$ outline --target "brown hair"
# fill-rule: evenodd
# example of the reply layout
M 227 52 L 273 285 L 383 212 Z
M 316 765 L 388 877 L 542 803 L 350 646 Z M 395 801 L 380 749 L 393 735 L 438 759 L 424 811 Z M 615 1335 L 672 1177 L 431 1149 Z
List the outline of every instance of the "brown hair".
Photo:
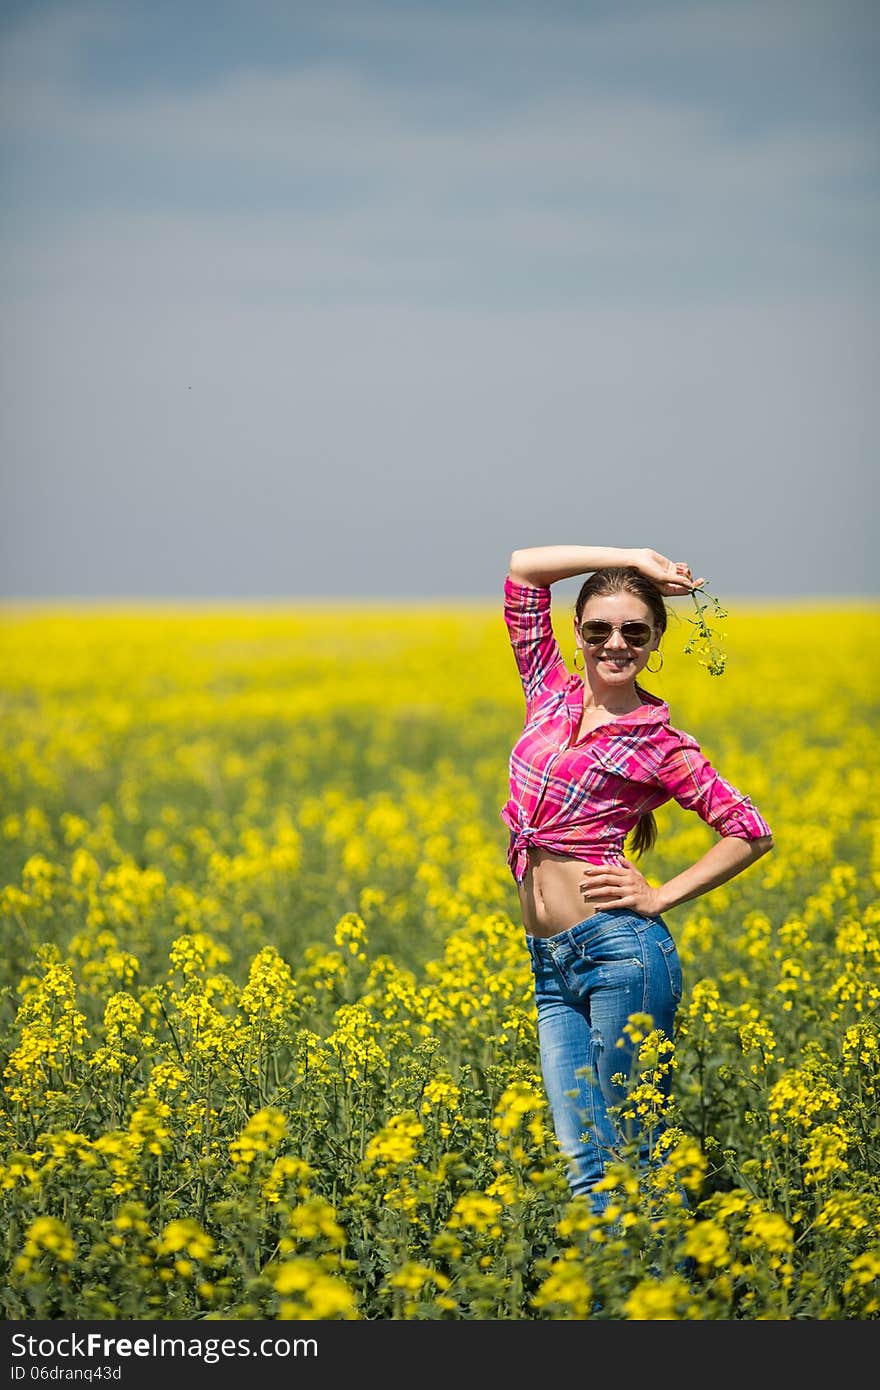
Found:
M 579 624 L 585 604 L 592 598 L 619 593 L 628 593 L 641 600 L 650 611 L 655 632 L 665 633 L 668 615 L 662 592 L 653 582 L 634 567 L 605 567 L 594 572 L 583 582 L 575 603 L 575 614 Z M 642 815 L 631 833 L 632 850 L 637 857 L 651 848 L 656 841 L 657 829 L 653 813 L 649 811 Z M 635 689 L 644 697 L 647 693 L 637 682 Z

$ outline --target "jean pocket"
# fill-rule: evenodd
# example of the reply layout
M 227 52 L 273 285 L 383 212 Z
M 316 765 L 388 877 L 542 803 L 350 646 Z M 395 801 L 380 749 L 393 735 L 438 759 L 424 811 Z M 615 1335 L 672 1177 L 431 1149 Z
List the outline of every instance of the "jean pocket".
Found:
M 683 990 L 683 975 L 680 960 L 674 939 L 669 935 L 659 940 L 658 945 L 666 967 L 671 993 L 676 1005 L 681 1001 Z

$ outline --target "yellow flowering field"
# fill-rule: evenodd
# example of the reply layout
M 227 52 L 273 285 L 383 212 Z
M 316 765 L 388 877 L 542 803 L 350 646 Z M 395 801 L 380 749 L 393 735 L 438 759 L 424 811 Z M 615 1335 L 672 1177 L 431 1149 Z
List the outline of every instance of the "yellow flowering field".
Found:
M 0 1299 L 5 1319 L 870 1319 L 880 1314 L 880 940 L 876 604 L 733 604 L 724 625 L 727 669 L 715 677 L 684 651 L 684 609 L 673 602 L 662 674 L 645 679 L 728 778 L 749 792 L 774 829 L 775 849 L 739 878 L 667 915 L 685 966 L 685 994 L 672 1057 L 640 1016 L 630 1021 L 640 1052 L 625 1104 L 649 1126 L 663 1104 L 657 1078 L 674 1065 L 674 1089 L 655 1173 L 640 1191 L 626 1153 L 607 1179 L 616 1199 L 603 1219 L 569 1198 L 540 1083 L 530 977 L 501 819 L 509 749 L 522 724 L 522 697 L 501 614 L 499 603 L 53 607 L 6 604 L 0 622 L 0 1189 L 3 1259 Z M 658 843 L 640 865 L 652 880 L 673 875 L 713 842 L 699 818 L 670 803 L 658 812 Z M 564 600 L 553 618 L 570 662 L 570 621 Z

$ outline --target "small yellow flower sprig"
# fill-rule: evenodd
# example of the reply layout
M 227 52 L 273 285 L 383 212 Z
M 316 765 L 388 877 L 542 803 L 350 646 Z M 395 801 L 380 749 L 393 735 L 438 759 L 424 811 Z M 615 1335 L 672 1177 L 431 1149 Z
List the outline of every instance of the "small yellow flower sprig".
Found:
M 724 672 L 727 661 L 727 654 L 721 645 L 725 634 L 712 626 L 714 620 L 722 620 L 728 616 L 728 611 L 724 609 L 717 598 L 706 589 L 704 583 L 690 590 L 697 616 L 687 619 L 694 629 L 684 647 L 684 654 L 696 653 L 700 663 L 713 675 L 720 675 Z M 711 617 L 705 616 L 708 608 Z M 707 601 L 701 603 L 701 597 Z

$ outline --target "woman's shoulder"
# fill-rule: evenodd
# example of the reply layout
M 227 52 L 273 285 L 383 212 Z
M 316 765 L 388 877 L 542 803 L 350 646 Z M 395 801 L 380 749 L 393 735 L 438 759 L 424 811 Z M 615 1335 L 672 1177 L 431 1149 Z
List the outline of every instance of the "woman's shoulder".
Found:
M 643 702 L 633 717 L 634 733 L 653 745 L 658 755 L 662 758 L 675 751 L 682 749 L 699 749 L 699 742 L 690 732 L 672 723 L 668 704 L 661 698 L 639 687 Z
M 666 753 L 681 751 L 700 751 L 700 743 L 689 731 L 673 724 L 667 719 L 663 727 L 663 736 Z

